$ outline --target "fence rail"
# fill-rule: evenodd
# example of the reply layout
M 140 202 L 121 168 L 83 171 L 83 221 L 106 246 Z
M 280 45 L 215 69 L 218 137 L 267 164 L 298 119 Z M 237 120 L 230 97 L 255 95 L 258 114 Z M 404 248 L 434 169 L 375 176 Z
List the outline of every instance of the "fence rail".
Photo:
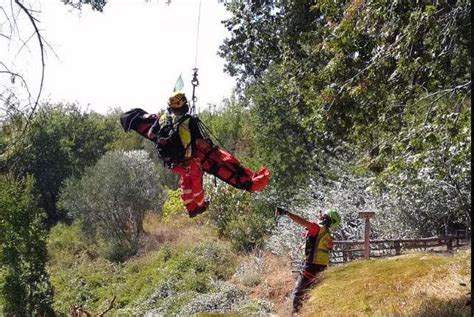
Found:
M 369 254 L 371 258 L 376 258 L 389 256 L 400 255 L 403 250 L 418 249 L 425 251 L 451 251 L 456 248 L 459 248 L 467 244 L 467 240 L 465 236 L 461 235 L 447 235 L 445 236 L 410 239 L 376 239 L 370 240 L 370 247 Z M 331 257 L 331 263 L 335 264 L 348 262 L 354 260 L 364 258 L 364 240 L 354 240 L 340 241 L 334 241 L 334 248 Z

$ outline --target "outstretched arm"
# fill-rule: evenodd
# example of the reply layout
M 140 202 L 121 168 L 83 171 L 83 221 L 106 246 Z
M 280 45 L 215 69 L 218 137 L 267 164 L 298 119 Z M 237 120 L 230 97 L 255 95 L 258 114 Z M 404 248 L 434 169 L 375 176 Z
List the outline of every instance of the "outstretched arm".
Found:
M 278 215 L 287 215 L 291 220 L 307 229 L 309 229 L 312 224 L 312 223 L 303 218 L 302 217 L 292 213 L 279 207 L 278 206 L 276 211 Z

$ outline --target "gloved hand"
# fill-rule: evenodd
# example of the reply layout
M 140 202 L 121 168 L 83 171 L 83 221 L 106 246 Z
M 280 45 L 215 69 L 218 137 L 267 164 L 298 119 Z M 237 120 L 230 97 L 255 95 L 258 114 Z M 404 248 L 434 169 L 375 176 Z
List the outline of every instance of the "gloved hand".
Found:
M 280 207 L 276 207 L 275 214 L 276 216 L 280 216 L 288 214 L 286 213 L 288 212 L 284 209 Z

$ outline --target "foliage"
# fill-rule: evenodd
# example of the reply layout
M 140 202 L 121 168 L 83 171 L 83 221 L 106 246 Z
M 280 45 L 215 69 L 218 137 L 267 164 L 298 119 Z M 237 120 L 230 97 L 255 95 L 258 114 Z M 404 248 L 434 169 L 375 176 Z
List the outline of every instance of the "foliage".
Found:
M 249 300 L 242 289 L 226 281 L 233 275 L 237 259 L 228 246 L 215 239 L 195 245 L 191 240 L 182 245 L 166 245 L 158 251 L 151 253 L 147 256 L 135 258 L 120 265 L 115 265 L 97 256 L 94 249 L 81 234 L 77 223 L 71 226 L 58 225 L 51 230 L 48 247 L 52 256 L 50 263 L 52 282 L 58 294 L 55 298 L 55 309 L 65 312 L 73 304 L 82 306 L 89 311 L 95 311 L 114 295 L 117 296 L 116 305 L 112 313 L 132 315 L 152 314 L 188 316 L 192 313 L 207 312 L 237 312 L 243 309 L 250 313 L 268 313 L 272 307 L 268 302 Z
M 64 4 L 69 5 L 70 5 L 76 9 L 77 9 L 81 10 L 83 5 L 90 5 L 93 10 L 98 10 L 96 11 L 102 12 L 104 8 L 108 1 L 109 0 L 61 0 Z
M 389 192 L 393 198 L 391 206 L 392 211 L 398 214 L 403 223 L 412 223 L 413 236 L 422 236 L 453 233 L 455 229 L 469 228 L 471 220 L 470 212 L 471 208 L 471 108 L 467 103 L 460 101 L 458 108 L 453 111 L 451 101 L 457 101 L 456 95 L 452 95 L 450 101 L 432 102 L 422 109 L 416 109 L 411 113 L 407 113 L 407 121 L 409 125 L 401 130 L 399 139 L 394 141 L 390 155 L 383 150 L 373 161 L 385 161 L 388 155 L 392 158 L 388 166 L 378 177 L 374 189 L 377 193 Z
M 0 291 L 3 303 L 3 313 L 7 316 L 31 316 L 36 315 L 53 316 L 52 303 L 53 293 L 45 266 L 47 261 L 46 236 L 46 231 L 42 223 L 45 216 L 44 211 L 37 206 L 37 195 L 34 190 L 34 180 L 31 176 L 22 180 L 16 180 L 10 177 L 0 176 L 0 258 L 2 287 Z
M 109 143 L 106 146 L 107 151 L 119 150 L 124 151 L 128 151 L 144 149 L 145 144 L 147 141 L 141 136 L 137 133 L 126 133 L 121 125 L 119 120 L 120 116 L 123 112 L 119 107 L 108 112 L 106 116 L 104 116 L 104 123 L 108 128 L 108 133 L 113 136 L 113 140 Z
M 71 226 L 59 225 L 51 230 L 48 246 L 51 254 L 50 269 L 52 282 L 57 294 L 54 305 L 57 311 L 66 312 L 71 305 L 79 305 L 90 311 L 96 311 L 116 294 L 117 300 L 112 313 L 134 315 L 157 310 L 168 315 L 177 313 L 191 301 L 201 294 L 218 292 L 214 281 L 226 280 L 233 274 L 236 258 L 227 246 L 216 239 L 197 244 L 193 241 L 186 241 L 181 245 L 164 245 L 159 251 L 151 252 L 147 256 L 137 257 L 118 265 L 110 262 L 97 255 L 96 246 L 91 243 L 81 234 L 78 223 Z
M 279 196 L 286 200 L 318 178 L 332 179 L 337 173 L 332 169 L 332 159 L 353 163 L 355 177 L 371 177 L 375 173 L 381 196 L 391 195 L 390 201 L 399 201 L 398 210 L 407 209 L 412 215 L 397 211 L 398 220 L 409 226 L 416 220 L 427 224 L 425 228 L 413 228 L 420 234 L 430 234 L 429 226 L 434 226 L 434 232 L 461 224 L 470 227 L 466 210 L 470 209 L 470 144 L 470 3 L 466 1 L 428 3 L 381 1 L 319 1 L 315 3 L 304 1 L 274 1 L 253 3 L 236 0 L 225 3 L 233 17 L 223 23 L 231 33 L 219 52 L 227 61 L 226 69 L 232 75 L 239 76 L 243 85 L 243 98 L 253 113 L 257 150 L 272 170 L 274 184 Z
M 78 259 L 83 257 L 95 260 L 99 257 L 96 244 L 85 236 L 81 229 L 81 225 L 79 221 L 74 221 L 71 225 L 60 223 L 53 227 L 50 231 L 47 242 L 47 247 L 49 255 L 48 264 L 50 268 L 62 267 L 67 268 L 74 266 Z
M 255 256 L 249 256 L 249 259 L 241 262 L 239 266 L 234 275 L 238 282 L 247 287 L 251 287 L 259 285 L 262 281 L 262 277 L 264 272 L 264 261 L 261 257 Z
M 363 223 L 358 215 L 358 211 L 376 211 L 375 220 L 383 219 L 383 221 L 372 226 L 372 238 L 393 237 L 389 234 L 395 233 L 399 237 L 404 236 L 408 233 L 399 226 L 394 227 L 393 224 L 397 222 L 390 215 L 391 210 L 387 202 L 370 191 L 370 187 L 374 180 L 375 176 L 370 177 L 370 173 L 363 176 L 356 176 L 352 163 L 333 158 L 327 160 L 327 178 L 315 178 L 311 180 L 309 185 L 291 199 L 282 203 L 281 206 L 301 216 L 309 221 L 318 223 L 320 214 L 330 209 L 334 209 L 341 215 L 341 223 L 337 228 L 331 229 L 331 235 L 336 240 L 357 240 L 363 238 Z M 265 247 L 275 254 L 288 255 L 294 259 L 301 260 L 303 256 L 304 235 L 305 229 L 286 217 L 279 217 L 276 224 L 266 242 Z
M 225 2 L 227 10 L 232 13 L 232 17 L 224 22 L 225 27 L 231 32 L 231 37 L 224 40 L 224 44 L 220 48 L 219 55 L 226 60 L 225 70 L 233 76 L 239 75 L 240 79 L 240 85 L 246 82 L 250 82 L 256 78 L 260 78 L 268 68 L 270 64 L 281 61 L 282 56 L 279 44 L 282 35 L 280 30 L 283 20 L 282 10 L 275 8 L 275 1 L 263 1 L 253 2 L 238 0 Z
M 253 196 L 249 193 L 239 190 L 222 183 L 217 183 L 214 188 L 208 186 L 207 194 L 211 202 L 207 212 L 207 216 L 216 228 L 219 235 L 228 239 L 232 244 L 235 250 L 247 252 L 255 248 L 263 245 L 264 238 L 269 232 L 272 225 L 273 215 L 271 207 L 261 197 Z
M 66 178 L 80 175 L 86 166 L 91 166 L 105 153 L 107 144 L 113 140 L 116 135 L 101 115 L 93 113 L 84 113 L 75 105 L 45 105 L 31 123 L 27 133 L 16 146 L 11 148 L 0 161 L 1 173 L 11 173 L 17 177 L 23 177 L 28 174 L 34 175 L 36 181 L 35 185 L 40 195 L 40 207 L 46 210 L 48 216 L 46 220 L 50 225 L 64 217 L 64 211 L 57 208 L 60 188 Z M 12 135 L 11 125 L 16 122 L 7 122 L 1 126 L 2 132 L 8 144 L 16 140 L 18 136 Z
M 235 250 L 249 252 L 256 248 L 262 247 L 269 232 L 272 225 L 272 218 L 269 218 L 268 215 L 262 214 L 255 208 L 251 214 L 240 214 L 235 216 L 228 224 L 226 235 L 230 241 Z
M 242 102 L 237 100 L 235 96 L 230 97 L 232 98 L 224 100 L 219 110 L 200 113 L 200 118 L 208 130 L 211 138 L 217 145 L 227 150 L 240 160 L 250 167 L 256 167 L 263 163 L 258 158 L 258 154 L 256 150 L 254 135 L 254 121 L 249 110 L 245 108 Z
M 94 167 L 88 168 L 80 179 L 68 179 L 61 195 L 62 204 L 73 216 L 82 222 L 84 232 L 102 245 L 102 250 L 107 258 L 117 261 L 121 261 L 134 254 L 137 250 L 140 235 L 143 231 L 142 225 L 145 211 L 156 207 L 162 199 L 162 190 L 156 175 L 153 164 L 144 151 L 138 151 L 124 152 L 116 151 L 105 154 Z
M 77 305 L 85 308 L 89 311 L 96 311 L 103 302 L 110 299 L 113 295 L 113 291 L 109 289 L 109 283 L 114 283 L 119 267 L 99 256 L 97 244 L 85 237 L 81 230 L 81 226 L 79 222 L 75 222 L 71 225 L 59 224 L 53 227 L 50 231 L 48 239 L 48 252 L 50 256 L 48 263 L 48 268 L 51 278 L 51 282 L 55 289 L 54 306 L 55 312 L 67 313 L 72 305 Z
M 273 308 L 271 304 L 267 302 L 247 299 L 244 291 L 228 282 L 219 282 L 221 283 L 216 283 L 214 292 L 209 294 L 202 294 L 197 296 L 181 309 L 177 315 L 178 316 L 191 316 L 201 312 L 210 313 L 229 313 L 236 312 L 246 314 L 263 314 L 272 312 Z M 198 314 L 202 316 L 206 314 Z
M 182 213 L 184 209 L 184 205 L 182 200 L 181 197 L 181 191 L 182 190 L 179 189 L 175 190 L 168 190 L 167 193 L 167 198 L 164 204 L 163 205 L 162 211 L 163 219 L 164 222 L 169 222 L 172 218 L 174 216 L 177 214 Z

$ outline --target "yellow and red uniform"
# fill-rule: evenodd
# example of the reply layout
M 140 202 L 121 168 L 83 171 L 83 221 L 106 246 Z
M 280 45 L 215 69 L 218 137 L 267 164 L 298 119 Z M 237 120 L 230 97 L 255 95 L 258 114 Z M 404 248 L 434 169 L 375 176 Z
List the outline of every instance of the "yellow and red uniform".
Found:
M 192 118 L 188 117 L 181 122 L 178 127 L 178 133 L 182 144 L 185 150 L 184 158 L 183 162 L 177 163 L 172 166 L 171 171 L 180 176 L 180 180 L 179 184 L 181 191 L 181 197 L 188 213 L 191 215 L 200 209 L 204 207 L 205 202 L 204 198 L 203 181 L 203 169 L 199 158 L 193 155 L 193 138 L 198 137 L 192 134 L 192 130 L 190 126 Z M 162 127 L 168 119 L 169 113 L 163 113 L 159 119 L 159 123 Z M 174 125 L 181 117 L 172 115 L 172 121 Z
M 134 108 L 122 114 L 120 120 L 121 124 L 125 131 L 133 130 L 154 143 L 157 149 L 158 155 L 172 172 L 180 176 L 180 186 L 182 193 L 181 197 L 190 216 L 194 216 L 204 211 L 207 206 L 204 196 L 202 181 L 204 172 L 211 174 L 234 187 L 251 192 L 261 191 L 269 184 L 270 172 L 264 167 L 255 173 L 243 165 L 231 154 L 225 150 L 213 144 L 208 135 L 203 137 L 199 119 L 186 114 L 178 116 L 169 111 L 161 115 L 149 114 L 141 108 Z
M 293 311 L 298 312 L 302 304 L 304 297 L 307 292 L 308 288 L 312 286 L 315 281 L 316 277 L 321 271 L 325 270 L 330 260 L 329 255 L 333 247 L 333 242 L 328 228 L 324 226 L 320 226 L 316 223 L 312 223 L 307 230 L 305 249 L 305 261 L 302 272 L 298 277 L 293 293 Z

